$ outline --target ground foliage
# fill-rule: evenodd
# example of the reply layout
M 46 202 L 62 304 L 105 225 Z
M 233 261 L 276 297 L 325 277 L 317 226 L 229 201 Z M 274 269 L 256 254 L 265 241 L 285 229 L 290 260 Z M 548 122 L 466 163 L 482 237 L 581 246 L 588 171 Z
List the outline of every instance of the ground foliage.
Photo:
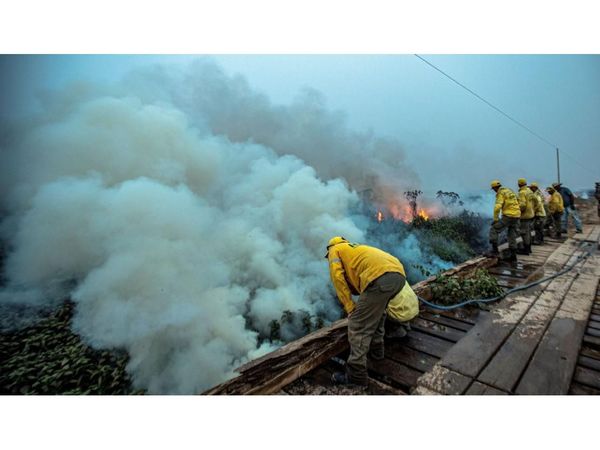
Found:
M 78 335 L 73 333 L 70 328 L 74 306 L 71 302 L 67 302 L 49 316 L 36 324 L 16 332 L 0 334 L 0 394 L 128 394 L 143 393 L 132 388 L 130 378 L 125 369 L 128 359 L 127 352 L 121 351 L 95 350 L 85 344 Z
M 435 281 L 431 284 L 431 289 L 434 302 L 445 305 L 449 305 L 459 303 L 465 300 L 491 298 L 499 295 L 503 293 L 503 289 L 498 284 L 497 279 L 484 269 L 478 269 L 469 277 L 462 279 L 456 276 L 439 275 Z

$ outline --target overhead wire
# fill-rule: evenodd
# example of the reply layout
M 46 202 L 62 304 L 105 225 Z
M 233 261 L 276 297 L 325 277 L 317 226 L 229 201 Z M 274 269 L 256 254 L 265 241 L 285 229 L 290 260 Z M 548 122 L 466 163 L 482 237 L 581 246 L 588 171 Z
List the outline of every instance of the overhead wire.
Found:
M 413 55 L 429 66 L 440 73 L 471 94 L 508 119 L 554 149 L 558 149 L 558 145 L 555 144 L 530 128 L 504 111 L 490 102 L 462 83 L 432 63 L 418 54 Z M 563 150 L 561 150 L 563 154 L 567 155 L 572 160 L 585 169 L 592 173 L 592 171 L 579 162 L 571 155 Z

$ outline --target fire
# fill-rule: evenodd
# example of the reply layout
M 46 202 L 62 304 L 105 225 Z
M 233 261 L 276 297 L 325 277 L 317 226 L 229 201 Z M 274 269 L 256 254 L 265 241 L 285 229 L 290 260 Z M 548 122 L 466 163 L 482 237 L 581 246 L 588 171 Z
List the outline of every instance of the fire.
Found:
M 409 224 L 414 220 L 413 213 L 409 205 L 390 204 L 387 209 L 388 209 L 390 215 L 396 220 L 400 220 L 408 224 Z M 428 222 L 432 217 L 438 216 L 435 207 L 429 207 L 425 208 L 419 208 L 416 216 Z M 377 219 L 380 223 L 383 219 L 383 214 L 380 210 L 377 214 Z

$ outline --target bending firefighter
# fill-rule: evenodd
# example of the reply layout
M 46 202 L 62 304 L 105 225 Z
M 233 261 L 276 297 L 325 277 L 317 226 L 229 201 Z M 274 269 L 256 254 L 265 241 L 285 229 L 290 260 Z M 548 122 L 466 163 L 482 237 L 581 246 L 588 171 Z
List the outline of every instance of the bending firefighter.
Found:
M 546 219 L 546 211 L 545 200 L 543 195 L 538 186 L 535 182 L 530 183 L 530 188 L 534 195 L 534 206 L 535 216 L 533 225 L 535 230 L 535 238 L 532 244 L 539 245 L 544 244 L 544 230 Z
M 385 312 L 389 301 L 402 290 L 406 282 L 404 267 L 396 257 L 374 247 L 348 242 L 344 237 L 334 237 L 329 242 L 325 256 L 328 260 L 330 275 L 338 297 L 348 316 L 348 338 L 350 346 L 350 354 L 347 361 L 345 372 L 335 372 L 331 379 L 338 384 L 352 384 L 362 386 L 368 386 L 367 355 L 377 360 L 384 359 Z M 352 294 L 359 295 L 358 301 L 353 303 Z
M 498 247 L 499 234 L 506 229 L 507 233 L 510 254 L 507 260 L 516 261 L 517 241 L 517 236 L 519 232 L 519 221 L 521 212 L 518 199 L 514 192 L 508 188 L 502 186 L 499 180 L 495 180 L 491 182 L 491 187 L 496 193 L 496 199 L 494 209 L 492 225 L 490 229 L 489 238 L 492 250 L 489 254 L 494 256 L 499 254 Z
M 531 233 L 535 216 L 534 203 L 535 203 L 534 194 L 529 188 L 525 179 L 520 177 L 518 181 L 519 191 L 519 205 L 521 214 L 520 217 L 520 232 L 523 243 L 523 248 L 518 250 L 517 253 L 520 254 L 527 255 L 531 253 Z

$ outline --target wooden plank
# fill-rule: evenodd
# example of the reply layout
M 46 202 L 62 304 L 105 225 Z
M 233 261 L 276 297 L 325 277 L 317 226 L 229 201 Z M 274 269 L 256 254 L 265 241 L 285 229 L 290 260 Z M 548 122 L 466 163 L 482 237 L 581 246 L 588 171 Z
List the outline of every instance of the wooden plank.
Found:
M 578 383 L 574 381 L 571 385 L 569 392 L 570 395 L 600 395 L 600 390 L 595 389 Z
M 575 371 L 573 378 L 573 380 L 581 384 L 592 387 L 595 389 L 600 389 L 600 372 L 595 371 L 584 367 L 578 366 Z
M 567 393 L 575 367 L 581 341 L 585 326 L 585 322 L 572 319 L 555 317 L 549 327 L 516 389 L 515 393 L 522 395 L 562 395 Z
M 394 340 L 392 341 L 386 342 L 385 349 L 386 358 L 402 363 L 416 370 L 423 372 L 430 370 L 438 360 L 438 358 L 413 349 L 407 346 L 400 340 Z
M 445 395 L 459 395 L 465 392 L 471 383 L 471 379 L 438 364 L 436 364 L 433 369 L 420 377 L 416 386 Z
M 583 340 L 584 343 L 589 345 L 590 346 L 600 349 L 600 338 L 592 336 L 586 335 L 584 335 Z
M 461 339 L 464 336 L 465 332 L 451 328 L 445 326 L 437 323 L 420 318 L 416 318 L 411 321 L 411 328 L 449 341 L 454 343 Z
M 588 323 L 588 328 L 592 328 L 595 329 L 600 330 L 600 322 L 591 320 Z
M 586 334 L 590 336 L 600 337 L 600 329 L 596 329 L 589 327 L 585 330 L 585 334 Z
M 545 330 L 552 319 L 556 309 L 534 304 L 516 327 L 514 331 L 496 353 L 477 378 L 480 381 L 506 391 L 512 391 L 529 361 Z
M 564 298 L 556 314 L 538 347 L 515 392 L 522 394 L 563 394 L 567 393 L 587 323 L 587 318 L 597 290 L 598 280 L 581 275 L 571 286 Z M 586 263 L 594 264 L 589 259 Z
M 394 386 L 394 383 L 408 389 L 416 385 L 417 380 L 422 374 L 422 372 L 417 371 L 387 358 L 377 361 L 369 360 L 367 365 L 370 376 L 390 385 Z
M 584 367 L 598 371 L 600 376 L 600 360 L 588 357 L 580 354 L 579 358 L 578 359 L 578 364 Z
M 600 360 L 600 350 L 591 348 L 584 344 L 581 349 L 580 351 L 580 355 L 587 356 L 587 357 L 595 359 Z
M 469 388 L 464 395 L 508 395 L 508 393 L 490 386 L 483 384 L 479 382 L 475 381 Z
M 590 316 L 590 320 L 599 321 L 600 323 L 600 314 L 591 314 Z
M 404 344 L 408 347 L 436 357 L 440 358 L 454 345 L 450 342 L 412 329 L 404 340 Z
M 458 309 L 449 311 L 432 310 L 426 309 L 433 314 L 438 314 L 438 315 L 463 322 L 468 325 L 473 326 L 477 321 L 479 317 L 479 309 L 466 307 Z
M 441 361 L 442 366 L 473 378 L 477 376 L 489 360 L 525 314 L 529 307 L 527 303 L 511 300 L 507 300 L 503 307 L 494 309 L 484 317 L 455 345 L 448 351 Z
M 474 326 L 459 320 L 449 318 L 438 314 L 434 314 L 429 312 L 422 312 L 419 316 L 424 319 L 434 322 L 462 331 L 467 332 Z
M 208 395 L 233 394 L 267 394 L 277 392 L 284 386 L 292 382 L 343 350 L 347 347 L 347 320 L 344 319 L 288 344 L 239 368 L 241 375 L 204 392 Z

